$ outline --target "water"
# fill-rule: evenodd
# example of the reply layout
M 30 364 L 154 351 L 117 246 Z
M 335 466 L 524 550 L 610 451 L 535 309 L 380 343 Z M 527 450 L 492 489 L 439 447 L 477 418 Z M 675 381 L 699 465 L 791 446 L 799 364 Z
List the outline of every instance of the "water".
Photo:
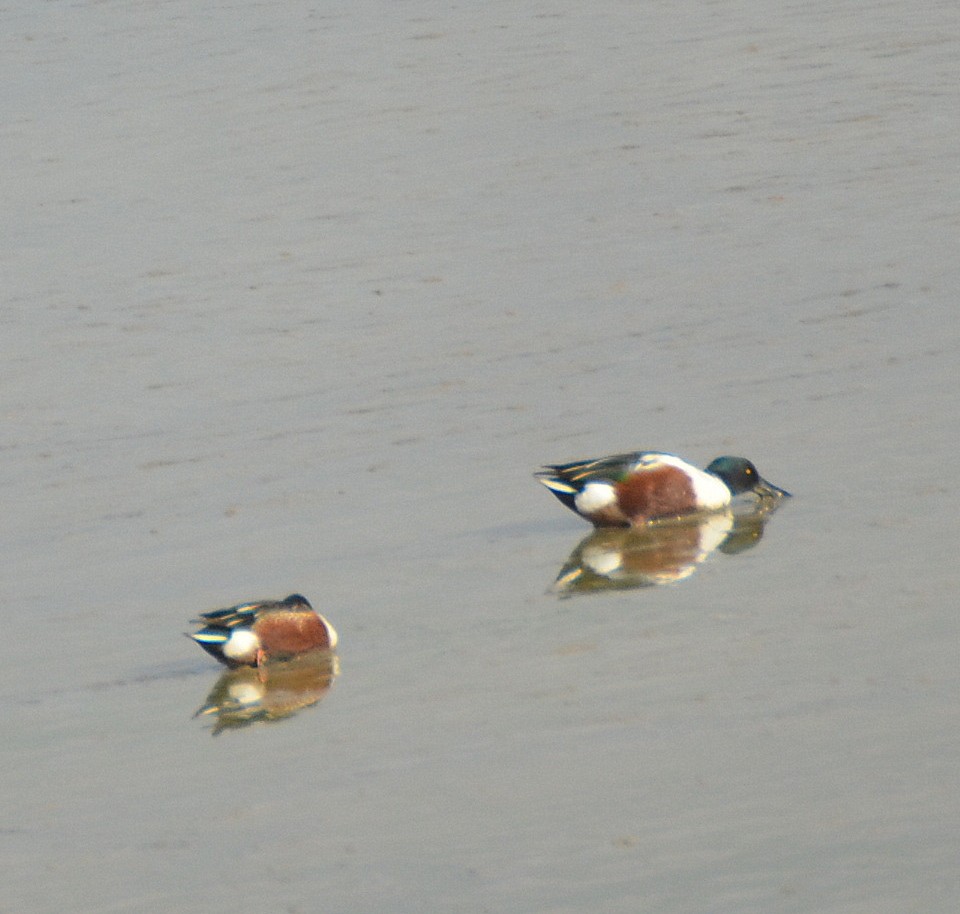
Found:
M 761 6 L 756 3 L 558 6 L 408 4 L 259 5 L 14 4 L 1 13 L 3 305 L 0 314 L 5 645 L 0 909 L 18 912 L 299 911 L 898 912 L 955 911 L 958 877 L 957 511 L 949 474 L 958 438 L 956 8 L 945 2 Z M 703 465 L 722 452 L 749 455 L 767 478 L 795 493 L 752 550 L 708 557 L 678 584 L 562 598 L 549 588 L 588 529 L 530 477 L 539 465 L 637 448 L 669 449 Z M 212 735 L 209 718 L 194 718 L 221 671 L 181 634 L 199 610 L 302 591 L 340 631 L 340 676 L 318 702 L 287 719 Z

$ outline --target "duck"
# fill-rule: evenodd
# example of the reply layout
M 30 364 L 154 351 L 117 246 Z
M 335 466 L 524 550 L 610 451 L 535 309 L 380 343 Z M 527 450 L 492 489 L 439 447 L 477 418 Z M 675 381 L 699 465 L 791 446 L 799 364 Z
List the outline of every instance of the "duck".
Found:
M 763 479 L 752 462 L 744 457 L 728 456 L 717 457 L 703 470 L 673 454 L 653 451 L 635 452 L 545 466 L 534 476 L 567 507 L 597 527 L 636 527 L 667 518 L 726 509 L 736 496 L 749 494 L 768 504 L 790 496 L 789 492 Z
M 203 627 L 189 636 L 214 658 L 229 667 L 251 666 L 259 667 L 269 660 L 286 660 L 312 651 L 333 650 L 338 642 L 337 632 L 325 617 L 314 610 L 309 601 L 301 594 L 292 594 L 283 599 L 249 602 L 201 614 L 193 623 Z

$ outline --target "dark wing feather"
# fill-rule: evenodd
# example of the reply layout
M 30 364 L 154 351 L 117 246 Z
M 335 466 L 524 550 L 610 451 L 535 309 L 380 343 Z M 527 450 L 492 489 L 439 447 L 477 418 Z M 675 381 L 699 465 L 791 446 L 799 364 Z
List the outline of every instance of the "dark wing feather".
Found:
M 228 629 L 241 625 L 250 625 L 260 613 L 278 610 L 285 610 L 301 608 L 312 609 L 311 603 L 299 594 L 292 594 L 281 601 L 271 600 L 244 603 L 229 607 L 201 614 L 199 619 L 193 620 L 195 624 L 201 624 L 216 628 Z
M 250 624 L 259 612 L 266 608 L 278 606 L 277 601 L 262 601 L 242 604 L 201 614 L 199 619 L 193 621 L 197 624 L 203 624 L 212 627 L 228 629 L 241 625 Z
M 626 471 L 646 454 L 653 453 L 640 451 L 556 465 L 547 465 L 540 475 L 545 476 L 551 475 L 571 484 L 578 483 L 583 484 L 592 480 L 618 481 L 625 475 Z

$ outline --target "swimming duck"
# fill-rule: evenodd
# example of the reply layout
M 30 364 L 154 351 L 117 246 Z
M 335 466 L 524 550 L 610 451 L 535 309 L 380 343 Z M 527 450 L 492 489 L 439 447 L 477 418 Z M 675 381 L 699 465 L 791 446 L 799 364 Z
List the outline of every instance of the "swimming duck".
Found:
M 639 526 L 658 519 L 721 509 L 729 505 L 735 496 L 749 493 L 763 500 L 778 500 L 791 494 L 761 478 L 753 463 L 742 457 L 724 456 L 715 458 L 704 471 L 672 454 L 648 451 L 637 452 L 547 466 L 535 475 L 563 504 L 598 527 L 616 527 Z

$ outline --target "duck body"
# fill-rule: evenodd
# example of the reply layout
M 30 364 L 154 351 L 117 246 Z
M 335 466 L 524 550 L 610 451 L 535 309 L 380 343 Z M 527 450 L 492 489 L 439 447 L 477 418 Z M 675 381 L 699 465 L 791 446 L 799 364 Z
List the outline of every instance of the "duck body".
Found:
M 259 666 L 267 660 L 285 660 L 311 651 L 331 650 L 337 645 L 338 636 L 332 625 L 321 615 L 315 611 L 304 596 L 293 594 L 280 601 L 263 601 L 246 603 L 202 614 L 194 622 L 204 627 L 189 636 L 219 661 L 231 667 L 247 665 Z
M 547 466 L 535 475 L 563 504 L 598 527 L 620 527 L 639 526 L 661 519 L 726 508 L 738 494 L 750 493 L 762 499 L 777 499 L 789 496 L 786 491 L 765 481 L 747 458 L 727 456 L 716 458 L 704 471 L 672 454 L 650 451 L 637 452 Z

